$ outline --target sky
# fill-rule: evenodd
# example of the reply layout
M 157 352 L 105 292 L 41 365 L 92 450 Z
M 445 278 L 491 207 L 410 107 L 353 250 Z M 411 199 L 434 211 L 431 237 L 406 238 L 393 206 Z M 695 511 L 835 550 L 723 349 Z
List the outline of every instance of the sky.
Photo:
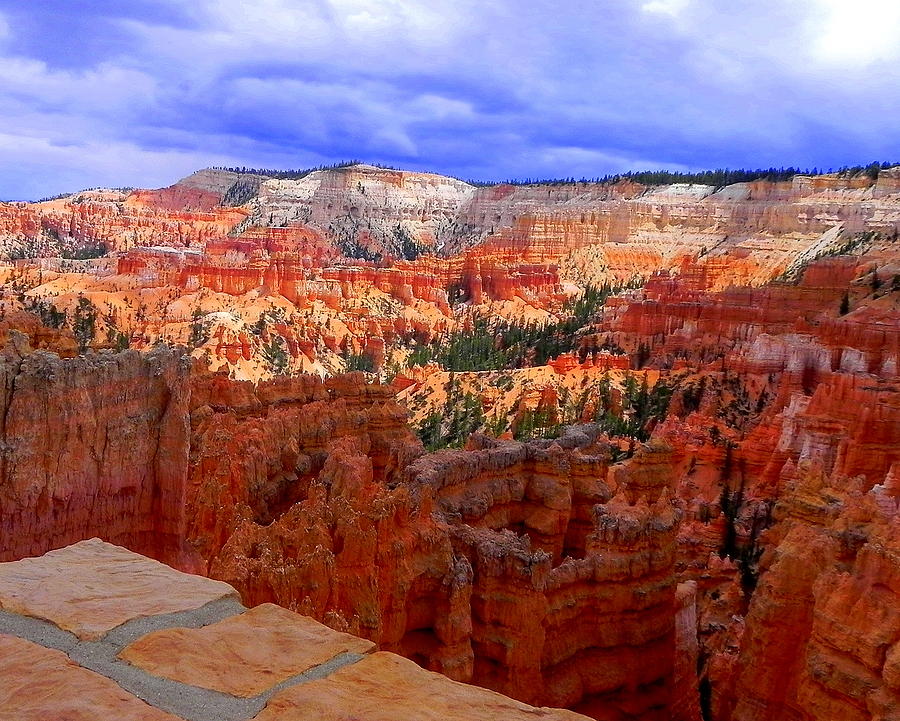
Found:
M 299 168 L 353 159 L 477 179 L 592 177 L 630 170 L 789 166 L 828 168 L 900 159 L 900 0 L 883 0 L 335 0 L 0 0 L 0 199 L 30 199 L 96 186 L 163 187 L 196 169 L 212 165 Z

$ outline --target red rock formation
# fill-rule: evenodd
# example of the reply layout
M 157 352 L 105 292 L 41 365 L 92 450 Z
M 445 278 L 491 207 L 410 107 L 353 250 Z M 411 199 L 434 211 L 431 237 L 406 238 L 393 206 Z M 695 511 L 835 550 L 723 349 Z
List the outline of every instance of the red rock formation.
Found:
M 900 567 L 896 560 L 897 495 L 881 488 L 864 493 L 828 483 L 816 490 L 808 484 L 814 479 L 802 478 L 795 492 L 789 493 L 775 511 L 779 522 L 772 531 L 772 550 L 762 561 L 765 570 L 746 619 L 747 629 L 740 656 L 730 718 L 743 720 L 780 717 L 810 720 L 892 718 L 900 707 L 900 695 L 891 674 L 891 651 L 900 637 L 899 595 L 896 581 Z M 764 657 L 770 661 L 763 666 L 756 661 Z
M 111 191 L 88 191 L 61 199 L 33 204 L 4 204 L 0 210 L 0 239 L 26 249 L 29 256 L 54 256 L 63 251 L 74 252 L 103 245 L 109 250 L 123 249 L 143 245 L 185 247 L 200 246 L 210 240 L 222 237 L 247 216 L 247 211 L 237 208 L 221 208 L 216 205 L 216 198 L 197 190 L 179 190 L 166 189 L 159 191 L 135 191 L 130 194 Z
M 281 228 L 251 228 L 235 239 L 210 240 L 206 245 L 204 253 L 143 248 L 132 251 L 118 258 L 118 274 L 139 276 L 143 282 L 158 285 L 177 285 L 187 289 L 205 288 L 238 296 L 259 287 L 280 294 L 292 302 L 302 304 L 315 299 L 322 281 L 333 286 L 343 299 L 357 297 L 374 287 L 409 305 L 418 299 L 438 304 L 448 313 L 447 294 L 452 288 L 477 303 L 490 299 L 505 300 L 517 297 L 545 298 L 549 304 L 561 298 L 556 267 L 542 264 L 514 264 L 508 267 L 483 251 L 473 251 L 449 260 L 426 257 L 410 262 L 399 262 L 391 267 L 377 267 L 373 265 L 326 265 L 337 256 L 332 247 L 312 228 L 300 226 Z
M 235 583 L 248 603 L 275 601 L 363 635 L 430 668 L 528 699 L 579 706 L 603 719 L 626 710 L 633 718 L 655 719 L 669 702 L 674 654 L 674 540 L 678 522 L 654 463 L 642 462 L 638 486 L 629 487 L 627 471 L 607 480 L 608 445 L 592 436 L 574 435 L 555 443 L 485 445 L 483 449 L 422 456 L 388 387 L 365 385 L 360 374 L 323 381 L 305 376 L 254 385 L 200 373 L 188 385 L 181 359 L 168 353 L 104 355 L 66 360 L 24 349 L 7 353 L 4 439 L 11 448 L 2 470 L 4 538 L 18 539 L 3 550 L 8 559 L 95 534 L 132 545 L 163 559 Z M 29 398 L 33 410 L 64 404 L 53 427 L 46 416 L 22 410 Z M 25 462 L 27 458 L 64 459 L 66 471 Z M 589 632 L 579 621 L 591 617 Z
M 24 203 L 0 203 L 0 236 L 19 236 L 27 238 L 35 238 L 39 233 L 41 228 L 39 215 L 33 207 Z
M 36 315 L 23 311 L 13 311 L 5 314 L 0 323 L 0 343 L 4 347 L 8 345 L 15 334 L 20 334 L 25 337 L 18 340 L 16 344 L 23 348 L 27 346 L 33 349 L 48 350 L 64 358 L 70 358 L 78 355 L 78 344 L 70 330 L 65 328 L 60 329 L 50 328 L 44 325 Z
M 176 185 L 156 190 L 136 190 L 131 193 L 128 198 L 129 203 L 167 211 L 181 211 L 192 210 L 209 212 L 215 209 L 219 204 L 222 198 L 219 194 L 196 188 L 191 188 L 180 185 Z
M 485 229 L 490 225 L 492 236 L 483 244 L 493 253 L 519 257 L 521 262 L 558 262 L 571 255 L 564 263 L 564 276 L 591 278 L 593 265 L 605 280 L 628 280 L 636 276 L 647 276 L 663 267 L 677 270 L 685 261 L 714 249 L 702 262 L 709 289 L 720 289 L 730 284 L 761 284 L 785 270 L 799 253 L 815 246 L 822 235 L 839 227 L 848 233 L 876 231 L 890 235 L 900 228 L 890 172 L 886 174 L 877 191 L 868 177 L 847 179 L 836 176 L 796 177 L 789 183 L 758 182 L 722 187 L 673 185 L 650 189 L 639 186 L 578 184 L 552 189 L 541 186 L 527 186 L 500 193 L 495 189 L 479 191 L 471 202 L 467 223 Z
M 402 427 L 402 411 L 391 404 L 388 390 L 367 389 L 362 397 L 341 379 L 325 386 L 309 381 L 304 394 L 291 385 L 251 387 L 212 378 L 194 387 L 194 447 L 205 449 L 193 461 L 192 544 L 210 561 L 210 574 L 235 584 L 252 603 L 271 600 L 352 630 L 441 672 L 529 700 L 582 707 L 597 714 L 621 706 L 638 718 L 655 718 L 653 708 L 666 705 L 674 653 L 674 582 L 671 574 L 676 520 L 663 494 L 653 507 L 636 497 L 592 512 L 593 505 L 612 496 L 605 482 L 607 462 L 602 444 L 591 451 L 589 438 L 575 438 L 543 449 L 517 444 L 425 457 L 407 466 L 409 458 L 420 453 Z M 620 562 L 643 553 L 649 569 L 631 574 Z M 587 634 L 577 619 L 596 618 Z M 515 602 L 504 601 L 515 588 Z
M 673 673 L 673 699 L 671 703 L 672 717 L 678 721 L 701 721 L 700 698 L 697 673 L 699 658 L 697 601 L 697 585 L 695 581 L 689 581 L 678 585 L 676 596 L 675 636 L 676 640 L 675 666 Z
M 671 471 L 685 519 L 679 535 L 679 578 L 696 581 L 702 696 L 706 717 L 720 721 L 886 719 L 897 713 L 899 696 L 891 681 L 890 648 L 899 638 L 894 617 L 898 599 L 892 580 L 898 571 L 891 550 L 897 539 L 895 471 L 900 465 L 900 395 L 895 381 L 899 336 L 897 290 L 879 287 L 871 280 L 873 267 L 890 277 L 897 260 L 889 253 L 879 251 L 857 258 L 834 258 L 811 265 L 798 284 L 708 293 L 692 273 L 654 278 L 642 292 L 612 302 L 587 347 L 613 342 L 633 352 L 645 345 L 653 366 L 701 369 L 701 374 L 682 378 L 669 420 L 654 433 L 676 448 Z M 739 577 L 733 563 L 717 561 L 720 553 L 731 553 L 742 569 Z M 839 314 L 845 291 L 849 296 L 850 313 Z M 752 559 L 763 552 L 758 569 Z
M 491 443 L 462 452 L 444 452 L 420 458 L 408 471 L 418 483 L 435 490 L 438 508 L 454 522 L 452 534 L 455 549 L 471 563 L 472 644 L 475 682 L 524 699 L 545 699 L 547 703 L 565 705 L 605 720 L 626 712 L 635 718 L 656 718 L 657 709 L 668 706 L 674 650 L 673 539 L 678 520 L 657 484 L 655 496 L 634 492 L 630 500 L 625 486 L 608 485 L 609 447 L 586 436 L 572 435 L 556 443 L 537 445 Z
M 724 367 L 737 372 L 768 373 L 791 369 L 862 371 L 887 376 L 895 374 L 900 353 L 900 332 L 895 321 L 896 297 L 889 293 L 877 303 L 863 280 L 880 258 L 876 255 L 825 260 L 811 265 L 798 285 L 774 284 L 760 288 L 732 288 L 716 294 L 694 287 L 690 273 L 675 277 L 662 273 L 651 279 L 641 293 L 609 300 L 596 335 L 587 336 L 582 347 L 587 351 L 611 342 L 633 353 L 641 343 L 648 345 L 654 366 L 671 367 L 680 359 L 707 365 L 724 360 Z M 864 302 L 866 310 L 839 315 L 844 292 L 848 292 L 850 308 Z
M 258 322 L 259 304 L 247 295 L 287 299 L 301 315 L 321 302 L 342 327 L 324 334 L 313 310 L 294 322 L 304 330 L 282 340 L 291 349 L 291 369 L 327 373 L 343 367 L 334 349 L 345 348 L 371 356 L 376 365 L 389 360 L 396 340 L 429 339 L 455 323 L 453 305 L 484 306 L 509 316 L 540 320 L 557 313 L 578 284 L 628 280 L 664 267 L 681 276 L 680 294 L 721 289 L 731 284 L 756 285 L 810 257 L 836 247 L 851 232 L 892 233 L 900 223 L 890 172 L 875 187 L 867 178 L 816 177 L 775 184 L 762 181 L 723 188 L 679 185 L 646 188 L 633 183 L 475 188 L 445 177 L 357 166 L 313 173 L 292 181 L 214 170 L 201 171 L 170 187 L 154 191 L 89 191 L 43 203 L 5 205 L 0 212 L 0 234 L 10 252 L 53 256 L 103 246 L 114 251 L 119 278 L 111 282 L 100 268 L 74 267 L 83 276 L 70 281 L 82 287 L 84 274 L 95 272 L 104 278 L 85 290 L 105 293 L 158 287 L 200 300 L 214 292 L 243 299 L 238 304 L 219 297 L 216 311 L 237 313 L 246 326 Z M 238 340 L 245 327 L 214 330 L 228 339 L 208 350 L 220 364 L 242 377 L 256 378 L 269 372 L 262 344 Z M 160 340 L 187 341 L 184 320 L 164 305 L 119 328 L 141 349 Z M 394 260 L 410 251 L 439 245 L 442 257 L 422 256 L 413 261 Z M 647 297 L 672 291 L 669 277 L 652 280 Z M 383 259 L 379 264 L 338 257 L 358 250 Z M 644 307 L 637 332 L 647 335 L 653 309 Z M 737 292 L 733 304 L 755 302 L 758 297 Z M 683 333 L 673 332 L 672 353 L 684 353 L 677 343 Z M 796 298 L 785 314 L 803 307 L 803 298 Z M 718 342 L 712 337 L 700 339 L 710 349 Z M 681 330 L 667 310 L 671 331 Z M 238 208 L 219 204 L 247 200 Z M 57 294 L 62 281 L 46 292 Z M 249 361 L 235 367 L 233 358 Z
M 183 358 L 170 352 L 106 354 L 67 359 L 42 351 L 31 352 L 21 335 L 14 336 L 0 358 L 0 433 L 5 449 L 0 460 L 0 525 L 3 540 L 0 559 L 7 560 L 33 555 L 95 535 L 161 556 L 178 559 L 184 534 L 186 465 L 189 441 L 187 430 L 187 370 Z
M 586 354 L 584 361 L 578 362 L 577 353 L 565 353 L 547 363 L 556 373 L 564 374 L 576 369 L 591 369 L 612 370 L 610 369 L 626 370 L 630 369 L 631 365 L 629 357 L 625 355 L 616 355 L 605 352 Z
M 818 385 L 811 398 L 796 394 L 784 412 L 778 450 L 790 457 L 780 469 L 777 483 L 783 491 L 774 514 L 776 524 L 765 539 L 768 552 L 763 558 L 760 585 L 751 602 L 737 670 L 730 717 L 739 721 L 792 714 L 805 721 L 835 718 L 859 719 L 890 718 L 900 707 L 900 696 L 890 684 L 886 652 L 900 637 L 900 589 L 894 581 L 900 571 L 894 549 L 897 539 L 897 494 L 892 474 L 900 465 L 900 401 L 892 382 L 836 374 Z M 765 668 L 756 661 L 763 653 L 769 661 Z

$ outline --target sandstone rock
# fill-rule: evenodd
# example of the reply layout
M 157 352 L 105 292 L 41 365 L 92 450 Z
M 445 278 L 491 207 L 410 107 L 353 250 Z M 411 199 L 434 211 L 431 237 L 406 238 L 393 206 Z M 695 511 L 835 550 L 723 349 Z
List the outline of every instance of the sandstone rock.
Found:
M 234 589 L 220 582 L 179 572 L 157 562 L 95 539 L 90 539 L 38 557 L 0 564 L 0 609 L 49 621 L 83 639 L 93 640 L 102 637 L 107 631 L 135 618 L 198 608 L 208 602 L 224 598 L 237 598 Z
M 314 718 L 326 721 L 354 718 L 360 721 L 394 721 L 402 718 L 411 721 L 468 721 L 474 718 L 500 718 L 511 721 L 537 719 L 551 721 L 576 721 L 586 717 L 567 711 L 533 707 L 513 701 L 498 694 L 451 681 L 440 675 L 422 670 L 412 662 L 390 653 L 379 652 L 337 671 L 321 681 L 313 681 L 281 692 L 270 701 L 265 710 L 256 717 L 257 721 L 280 719 L 287 721 Z
M 44 351 L 23 354 L 9 346 L 0 357 L 0 438 L 5 446 L 0 463 L 0 561 L 20 558 L 99 534 L 111 542 L 124 543 L 153 555 L 178 555 L 184 535 L 186 466 L 189 442 L 187 416 L 187 368 L 179 354 L 163 350 L 145 355 L 132 351 L 116 355 L 106 353 L 64 360 Z
M 124 690 L 113 681 L 77 665 L 59 651 L 48 649 L 12 636 L 0 635 L 0 655 L 4 661 L 0 665 L 0 718 L 18 721 L 46 721 L 51 718 L 69 721 L 94 721 L 107 718 L 127 719 L 137 721 L 180 721 L 177 717 L 154 708 Z
M 371 642 L 332 630 L 310 619 L 270 604 L 263 604 L 242 614 L 199 629 L 174 628 L 151 633 L 140 638 L 125 648 L 119 657 L 155 675 L 237 696 L 252 697 L 268 690 L 278 683 L 328 661 L 342 653 L 367 653 L 375 648 Z

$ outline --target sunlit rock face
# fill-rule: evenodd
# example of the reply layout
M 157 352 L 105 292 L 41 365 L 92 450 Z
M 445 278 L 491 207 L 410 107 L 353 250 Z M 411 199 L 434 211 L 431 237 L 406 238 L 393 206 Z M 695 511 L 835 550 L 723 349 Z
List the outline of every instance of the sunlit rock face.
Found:
M 365 355 L 376 369 L 405 362 L 401 346 L 438 337 L 473 314 L 497 315 L 523 323 L 552 321 L 564 312 L 565 302 L 587 285 L 638 283 L 661 271 L 687 280 L 694 291 L 759 286 L 780 275 L 793 279 L 814 258 L 896 235 L 900 222 L 897 172 L 885 169 L 874 182 L 867 177 L 801 176 L 785 182 L 758 181 L 722 187 L 681 184 L 647 187 L 631 182 L 476 187 L 452 178 L 356 165 L 282 178 L 207 169 L 160 190 L 91 190 L 40 203 L 0 204 L 0 253 L 16 260 L 15 281 L 25 294 L 4 292 L 4 306 L 32 311 L 39 301 L 73 314 L 80 296 L 109 309 L 91 346 L 150 348 L 157 342 L 183 343 L 235 377 L 256 380 L 288 371 L 328 375 L 345 369 L 344 355 Z M 660 293 L 668 293 L 664 281 L 655 281 Z

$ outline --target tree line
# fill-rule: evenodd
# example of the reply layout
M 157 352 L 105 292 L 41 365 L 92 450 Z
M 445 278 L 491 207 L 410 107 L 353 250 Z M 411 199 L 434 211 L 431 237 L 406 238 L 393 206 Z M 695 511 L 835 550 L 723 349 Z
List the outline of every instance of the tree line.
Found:
M 881 171 L 899 165 L 900 162 L 882 162 L 877 161 L 864 165 L 822 168 L 776 167 L 749 169 L 740 168 L 736 169 L 722 168 L 699 171 L 678 171 L 664 170 L 632 171 L 578 179 L 574 177 L 528 178 L 518 178 L 503 180 L 483 180 L 452 177 L 475 187 L 489 187 L 501 185 L 527 186 L 546 185 L 611 184 L 626 180 L 648 186 L 680 183 L 700 184 L 721 187 L 735 183 L 768 180 L 773 182 L 790 180 L 797 175 L 814 175 L 835 173 L 848 178 L 865 175 L 873 180 L 877 179 Z M 211 169 L 242 174 L 250 174 L 279 179 L 300 179 L 316 171 L 335 170 L 363 164 L 361 160 L 349 160 L 307 168 L 282 170 L 241 166 L 215 166 Z M 365 163 L 386 170 L 400 170 L 393 166 L 377 163 Z
M 844 177 L 852 178 L 861 175 L 866 175 L 873 180 L 877 179 L 881 171 L 899 165 L 900 162 L 876 162 L 867 165 L 843 166 L 837 169 L 784 167 L 776 167 L 752 169 L 731 169 L 725 168 L 692 172 L 663 170 L 647 171 L 631 171 L 623 173 L 609 174 L 592 178 L 537 178 L 511 179 L 503 181 L 489 181 L 467 180 L 468 184 L 478 187 L 488 187 L 500 185 L 528 186 L 543 185 L 559 186 L 565 185 L 613 184 L 623 181 L 629 181 L 649 186 L 680 183 L 705 185 L 721 187 L 737 183 L 764 180 L 774 182 L 787 181 L 798 175 L 815 175 L 836 173 Z

